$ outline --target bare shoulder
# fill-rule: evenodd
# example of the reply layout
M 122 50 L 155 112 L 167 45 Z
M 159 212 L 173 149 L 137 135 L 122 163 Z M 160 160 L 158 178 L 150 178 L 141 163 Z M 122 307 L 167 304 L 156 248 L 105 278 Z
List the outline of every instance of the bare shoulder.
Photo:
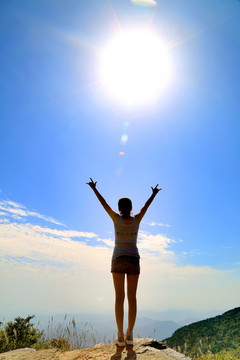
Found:
M 139 223 L 141 222 L 142 218 L 141 214 L 139 213 L 138 213 L 134 215 L 134 219 Z
M 116 224 L 118 221 L 120 217 L 121 216 L 117 213 L 113 211 L 111 215 L 110 215 L 112 219 L 114 224 Z

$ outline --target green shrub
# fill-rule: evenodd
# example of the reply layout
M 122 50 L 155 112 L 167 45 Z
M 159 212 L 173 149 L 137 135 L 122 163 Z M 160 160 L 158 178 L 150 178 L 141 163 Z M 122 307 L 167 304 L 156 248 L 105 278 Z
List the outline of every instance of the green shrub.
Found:
M 2 330 L 0 330 L 0 352 L 3 352 L 20 348 L 29 347 L 36 343 L 42 335 L 42 334 L 39 330 L 34 328 L 30 322 L 35 316 L 28 316 L 26 319 L 19 317 L 15 318 L 14 322 L 8 322 Z

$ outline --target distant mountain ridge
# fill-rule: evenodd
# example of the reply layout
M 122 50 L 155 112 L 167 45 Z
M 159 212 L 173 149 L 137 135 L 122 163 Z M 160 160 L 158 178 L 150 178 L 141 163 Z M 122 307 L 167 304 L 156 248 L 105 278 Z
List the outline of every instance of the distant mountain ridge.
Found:
M 172 336 L 173 333 L 182 326 L 190 324 L 194 322 L 221 314 L 223 311 L 220 310 L 207 313 L 198 312 L 189 310 L 174 310 L 161 311 L 139 310 L 134 330 L 135 337 L 151 337 L 161 341 L 161 340 Z M 106 314 L 90 314 L 88 313 L 84 314 L 79 313 L 77 314 L 70 314 L 66 315 L 62 314 L 57 314 L 53 315 L 49 314 L 36 315 L 36 322 L 41 330 L 45 330 L 48 329 L 50 321 L 52 327 L 61 325 L 62 327 L 67 326 L 69 321 L 73 319 L 76 323 L 78 331 L 86 331 L 86 323 L 90 333 L 94 332 L 94 335 L 100 343 L 104 339 L 111 339 L 116 336 L 116 326 L 114 313 Z M 13 316 L 9 316 L 9 321 L 12 320 Z
M 215 317 L 200 321 L 194 323 L 180 328 L 175 331 L 172 336 L 164 340 L 168 346 L 190 357 L 197 357 L 207 353 L 217 353 L 223 350 L 240 350 L 240 307 L 237 307 L 222 314 Z

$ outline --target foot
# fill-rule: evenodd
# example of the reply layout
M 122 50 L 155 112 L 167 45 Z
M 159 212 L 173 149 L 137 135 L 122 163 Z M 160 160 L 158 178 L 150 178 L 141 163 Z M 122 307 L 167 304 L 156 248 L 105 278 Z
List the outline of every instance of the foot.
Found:
M 125 343 L 128 345 L 133 345 L 133 336 L 132 331 L 128 330 L 127 330 L 125 338 Z
M 125 346 L 124 333 L 122 332 L 118 332 L 118 337 L 115 341 L 115 344 L 119 347 L 123 347 Z

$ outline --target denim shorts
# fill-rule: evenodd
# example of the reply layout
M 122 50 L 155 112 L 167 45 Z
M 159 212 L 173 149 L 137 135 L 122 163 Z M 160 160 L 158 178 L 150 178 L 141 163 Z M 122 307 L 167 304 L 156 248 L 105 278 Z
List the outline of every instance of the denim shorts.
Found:
M 140 265 L 139 258 L 134 256 L 130 256 L 125 255 L 112 259 L 111 270 L 112 273 L 122 273 L 135 275 L 139 275 L 140 273 Z

